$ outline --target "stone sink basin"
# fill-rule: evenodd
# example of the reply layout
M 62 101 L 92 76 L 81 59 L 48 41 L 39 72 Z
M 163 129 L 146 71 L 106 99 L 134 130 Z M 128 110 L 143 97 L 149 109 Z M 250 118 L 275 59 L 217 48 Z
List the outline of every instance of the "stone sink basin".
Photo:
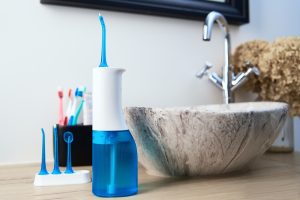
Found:
M 284 103 L 272 102 L 250 102 L 246 103 L 236 103 L 227 105 L 223 104 L 217 105 L 209 105 L 190 107 L 160 108 L 132 107 L 127 107 L 124 111 L 128 127 L 136 141 L 140 163 L 144 166 L 149 174 L 161 176 L 192 176 L 222 174 L 244 169 L 253 161 L 267 150 L 275 140 L 286 119 L 288 111 L 288 105 Z

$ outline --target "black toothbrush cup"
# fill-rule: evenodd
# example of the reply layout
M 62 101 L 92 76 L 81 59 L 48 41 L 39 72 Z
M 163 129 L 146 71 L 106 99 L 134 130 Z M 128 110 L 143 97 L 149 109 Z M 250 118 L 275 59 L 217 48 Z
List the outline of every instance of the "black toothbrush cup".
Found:
M 73 139 L 72 144 L 69 148 L 70 148 L 72 153 L 70 158 L 72 161 L 72 165 L 75 166 L 88 166 L 92 165 L 92 125 L 82 125 L 66 126 L 56 125 L 57 129 L 58 155 L 59 166 L 67 166 L 68 153 L 68 144 L 65 140 L 64 135 L 67 131 L 68 132 L 72 133 Z M 54 147 L 54 142 L 53 145 Z

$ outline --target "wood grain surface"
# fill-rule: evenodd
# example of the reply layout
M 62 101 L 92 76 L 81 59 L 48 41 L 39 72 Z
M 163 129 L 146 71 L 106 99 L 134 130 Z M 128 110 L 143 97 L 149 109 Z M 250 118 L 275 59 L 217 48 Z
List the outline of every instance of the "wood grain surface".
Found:
M 139 169 L 139 191 L 138 195 L 122 198 L 123 199 L 141 199 L 148 200 L 152 199 L 193 200 L 236 200 L 256 199 L 271 200 L 295 200 L 300 199 L 300 153 L 286 154 L 269 154 L 264 155 L 253 164 L 249 170 L 237 173 L 210 177 L 182 178 L 166 178 L 149 176 L 141 166 Z M 39 171 L 39 164 L 27 164 L 25 165 L 12 165 L 0 166 L 0 200 L 14 199 L 15 200 L 25 199 L 42 200 L 68 199 L 77 200 L 102 199 L 94 196 L 91 192 L 91 183 L 87 184 L 62 186 L 38 187 L 33 186 L 33 178 L 35 173 Z M 74 169 L 92 169 L 89 167 L 82 167 Z M 47 169 L 52 169 L 52 164 L 50 163 Z

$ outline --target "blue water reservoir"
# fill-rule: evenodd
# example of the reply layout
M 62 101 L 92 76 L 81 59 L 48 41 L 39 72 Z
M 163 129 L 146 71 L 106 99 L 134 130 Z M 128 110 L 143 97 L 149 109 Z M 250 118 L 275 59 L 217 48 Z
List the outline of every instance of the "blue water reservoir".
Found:
M 137 193 L 138 189 L 138 168 L 137 151 L 135 142 L 131 134 L 128 130 L 120 131 L 97 131 L 93 130 L 92 162 L 92 191 L 96 196 L 105 197 L 117 197 L 133 195 Z

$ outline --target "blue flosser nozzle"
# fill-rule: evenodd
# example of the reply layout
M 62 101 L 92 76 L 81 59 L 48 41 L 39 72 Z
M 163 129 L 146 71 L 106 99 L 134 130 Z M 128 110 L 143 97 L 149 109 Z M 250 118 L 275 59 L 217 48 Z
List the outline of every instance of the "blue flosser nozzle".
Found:
M 54 167 L 52 173 L 53 174 L 61 174 L 61 172 L 59 168 L 58 153 L 58 139 L 57 130 L 57 126 L 55 125 L 53 129 L 54 146 Z
M 108 65 L 106 59 L 106 28 L 104 20 L 102 15 L 99 12 L 99 19 L 102 29 L 102 46 L 101 57 L 101 61 L 99 67 L 108 67 Z
M 49 174 L 46 167 L 46 163 L 45 159 L 46 161 L 45 150 L 45 133 L 43 128 L 41 129 L 42 137 L 42 153 L 41 168 L 39 174 L 40 175 L 45 175 Z
M 64 133 L 64 140 L 67 144 L 67 160 L 66 169 L 64 173 L 66 174 L 70 174 L 74 173 L 73 169 L 72 168 L 71 153 L 71 144 L 73 141 L 73 135 L 70 131 Z

